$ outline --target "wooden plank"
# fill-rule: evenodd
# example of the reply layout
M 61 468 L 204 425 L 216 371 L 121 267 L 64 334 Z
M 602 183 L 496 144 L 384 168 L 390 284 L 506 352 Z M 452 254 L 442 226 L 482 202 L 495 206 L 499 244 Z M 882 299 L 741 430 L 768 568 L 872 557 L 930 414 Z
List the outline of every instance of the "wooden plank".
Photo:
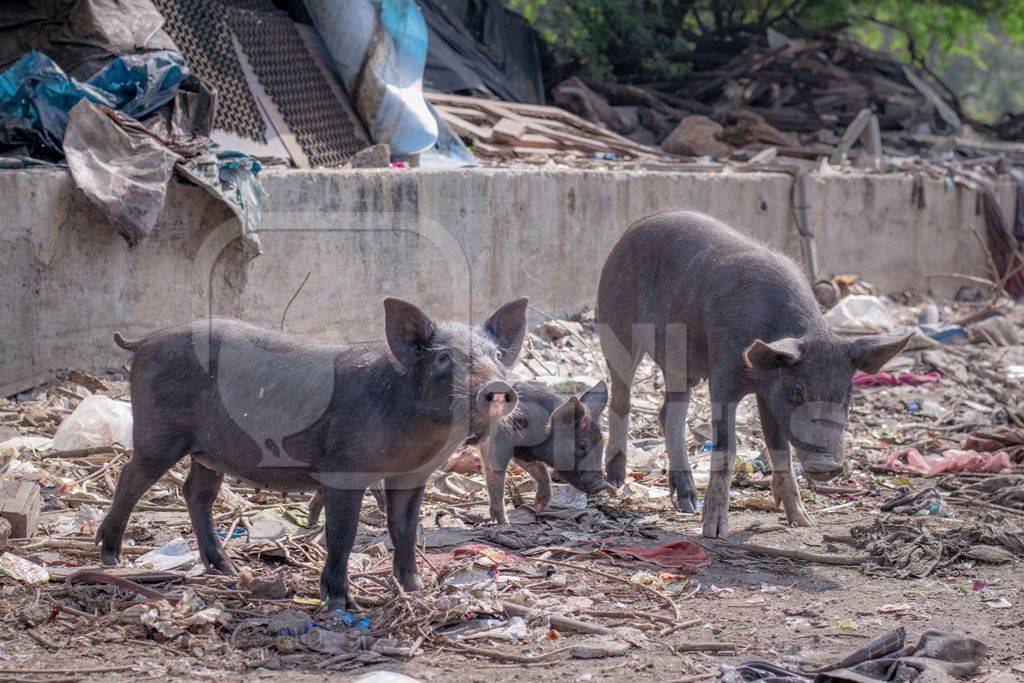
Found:
M 0 516 L 11 524 L 11 538 L 29 538 L 34 535 L 38 527 L 38 520 L 41 509 L 41 495 L 39 485 L 33 482 L 24 482 L 8 479 L 0 480 Z
M 493 125 L 491 129 L 496 139 L 504 141 L 517 141 L 523 138 L 527 133 L 527 126 L 521 121 L 503 117 L 498 122 Z
M 498 118 L 510 118 L 525 123 L 531 132 L 551 137 L 568 146 L 597 152 L 614 151 L 641 158 L 671 156 L 657 148 L 642 145 L 601 126 L 562 109 L 555 107 L 508 102 L 441 93 L 427 92 L 426 96 L 430 103 L 483 110 Z M 569 133 L 559 129 L 572 126 L 577 133 Z M 591 134 L 592 138 L 584 137 L 578 133 Z
M 492 132 L 490 128 L 478 126 L 465 120 L 458 116 L 450 113 L 442 113 L 443 120 L 453 128 L 460 136 L 469 137 L 478 140 L 488 141 L 492 139 Z
M 441 105 L 435 107 L 440 114 L 450 113 L 471 122 L 489 122 L 491 118 L 487 114 L 476 109 L 455 106 Z
M 282 114 L 269 96 L 259 96 L 258 101 L 278 134 L 279 138 L 291 157 L 297 168 L 304 169 L 312 168 L 309 160 L 295 136 L 287 125 Z

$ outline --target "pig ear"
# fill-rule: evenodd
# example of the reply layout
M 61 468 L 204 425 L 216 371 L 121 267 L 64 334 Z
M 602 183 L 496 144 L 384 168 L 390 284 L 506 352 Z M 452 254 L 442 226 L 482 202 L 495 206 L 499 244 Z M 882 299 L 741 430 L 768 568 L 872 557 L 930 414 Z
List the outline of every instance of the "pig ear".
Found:
M 420 352 L 433 334 L 435 327 L 431 320 L 416 306 L 395 298 L 384 299 L 386 337 L 389 350 L 396 360 L 404 367 L 414 364 Z
M 586 407 L 577 397 L 573 396 L 567 400 L 552 412 L 551 419 L 552 427 L 559 424 L 571 424 L 578 425 L 582 424 L 585 420 L 589 420 Z
M 591 417 L 596 419 L 604 410 L 607 404 L 608 398 L 608 391 L 607 386 L 603 380 L 586 392 L 580 397 L 581 402 L 586 408 L 588 413 Z
M 795 338 L 785 338 L 769 343 L 765 342 L 759 339 L 754 341 L 744 352 L 744 360 L 747 367 L 763 371 L 769 371 L 785 367 L 790 367 L 797 364 L 800 360 L 802 355 L 799 346 L 799 340 Z
M 528 298 L 521 298 L 501 306 L 484 324 L 484 329 L 497 343 L 501 352 L 501 358 L 504 365 L 511 367 L 515 363 L 525 336 L 526 326 L 526 310 L 528 302 Z
M 849 353 L 855 368 L 869 374 L 876 374 L 890 360 L 905 349 L 914 333 L 905 336 L 895 335 L 880 335 L 860 338 L 851 343 Z

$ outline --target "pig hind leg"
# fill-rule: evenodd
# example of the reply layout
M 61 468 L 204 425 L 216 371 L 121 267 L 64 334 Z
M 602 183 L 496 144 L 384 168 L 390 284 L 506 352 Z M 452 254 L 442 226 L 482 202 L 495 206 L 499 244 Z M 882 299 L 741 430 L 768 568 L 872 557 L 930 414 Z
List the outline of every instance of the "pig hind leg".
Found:
M 664 401 L 659 415 L 661 427 L 665 438 L 669 461 L 669 490 L 676 508 L 682 511 L 692 513 L 701 510 L 693 475 L 687 456 L 686 435 L 686 420 L 688 409 L 690 386 L 686 380 L 679 380 L 665 373 L 666 389 Z
M 321 575 L 320 584 L 321 598 L 327 601 L 328 610 L 345 609 L 355 609 L 359 607 L 348 595 L 348 562 L 356 535 L 362 501 L 365 493 L 365 488 L 345 488 L 324 486 L 322 490 L 326 520 L 327 559 Z
M 642 349 L 624 347 L 615 333 L 603 326 L 599 326 L 600 337 L 611 382 L 611 394 L 608 412 L 608 422 L 609 426 L 605 465 L 607 481 L 616 488 L 621 487 L 625 481 L 627 461 L 626 457 L 631 405 L 631 386 L 638 366 L 643 353 Z
M 423 585 L 416 568 L 415 552 L 420 509 L 425 489 L 424 485 L 414 488 L 391 488 L 386 481 L 385 487 L 386 495 L 388 529 L 394 547 L 393 574 L 403 588 L 408 591 L 422 590 Z
M 121 472 L 110 507 L 97 532 L 96 540 L 101 546 L 101 561 L 107 565 L 117 565 L 121 559 L 121 549 L 124 532 L 132 511 L 142 495 L 182 458 L 188 449 L 187 441 L 180 437 L 166 439 L 152 438 L 143 443 L 140 438 L 135 439 L 133 456 Z
M 193 457 L 188 475 L 183 486 L 183 491 L 202 560 L 206 567 L 215 569 L 223 574 L 234 575 L 235 571 L 214 530 L 212 518 L 213 505 L 220 490 L 224 475 L 199 463 Z

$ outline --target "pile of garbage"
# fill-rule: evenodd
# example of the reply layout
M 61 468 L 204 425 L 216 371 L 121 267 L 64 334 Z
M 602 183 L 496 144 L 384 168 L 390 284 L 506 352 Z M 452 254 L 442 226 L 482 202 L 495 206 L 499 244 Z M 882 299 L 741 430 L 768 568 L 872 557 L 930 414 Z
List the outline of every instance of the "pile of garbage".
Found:
M 206 190 L 232 211 L 244 244 L 251 253 L 259 253 L 258 231 L 263 190 L 256 177 L 261 165 L 247 154 L 213 149 L 209 141 L 216 95 L 192 73 L 176 49 L 146 50 L 114 57 L 83 81 L 68 75 L 50 56 L 30 50 L 0 75 L 0 167 L 13 168 L 65 162 L 77 186 L 132 246 L 151 233 L 165 202 L 168 184 L 175 175 Z
M 773 145 L 784 156 L 809 158 L 830 157 L 839 149 L 848 149 L 859 136 L 871 155 L 929 154 L 941 137 L 960 133 L 965 120 L 955 94 L 933 76 L 884 54 L 870 50 L 842 34 L 841 27 L 813 30 L 794 26 L 788 36 L 771 27 L 762 35 L 753 37 L 740 52 L 705 50 L 689 63 L 690 71 L 679 80 L 647 84 L 584 83 L 574 76 L 552 89 L 556 103 L 641 143 L 658 144 L 668 153 L 724 159 L 741 149 L 751 153 Z M 865 119 L 850 139 L 850 129 L 860 116 Z M 744 42 L 723 43 L 723 50 Z

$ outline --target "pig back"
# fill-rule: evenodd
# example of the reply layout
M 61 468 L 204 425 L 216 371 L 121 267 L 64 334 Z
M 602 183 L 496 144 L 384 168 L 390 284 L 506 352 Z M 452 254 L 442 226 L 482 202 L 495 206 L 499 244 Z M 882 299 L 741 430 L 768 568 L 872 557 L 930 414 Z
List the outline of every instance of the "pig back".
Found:
M 629 228 L 611 252 L 602 271 L 598 295 L 597 320 L 619 336 L 650 338 L 639 345 L 658 359 L 679 345 L 676 340 L 685 338 L 691 375 L 706 376 L 709 351 L 720 349 L 733 356 L 756 338 L 775 339 L 788 334 L 797 334 L 824 322 L 804 274 L 792 260 L 709 216 L 690 211 L 678 211 L 647 217 Z
M 210 466 L 259 483 L 273 484 L 271 471 L 305 469 L 315 465 L 320 458 L 322 439 L 302 437 L 324 427 L 335 392 L 334 359 L 339 349 L 331 345 L 313 343 L 232 320 L 197 321 L 147 336 L 136 353 L 131 372 L 131 387 L 136 430 L 152 436 L 171 432 L 191 437 L 188 450 L 206 452 L 204 462 Z

